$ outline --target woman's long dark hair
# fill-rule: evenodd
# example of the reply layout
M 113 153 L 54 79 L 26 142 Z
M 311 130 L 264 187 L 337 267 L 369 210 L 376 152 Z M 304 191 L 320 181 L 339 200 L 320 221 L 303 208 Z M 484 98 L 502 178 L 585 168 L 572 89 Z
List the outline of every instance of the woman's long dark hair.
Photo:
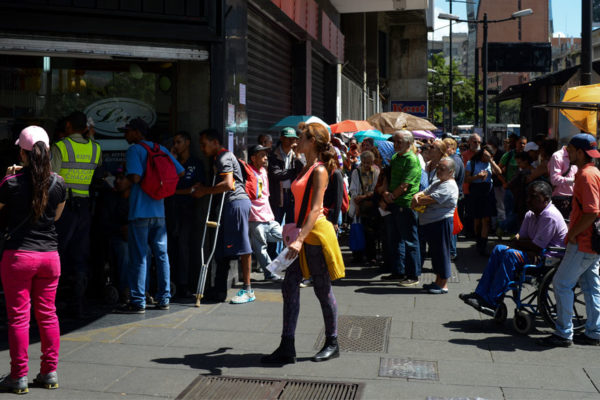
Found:
M 50 152 L 44 143 L 40 141 L 35 143 L 31 151 L 24 150 L 29 159 L 29 165 L 32 181 L 33 194 L 32 197 L 32 207 L 34 219 L 36 222 L 43 214 L 47 205 L 49 196 L 48 189 L 50 182 L 51 171 L 50 156 Z

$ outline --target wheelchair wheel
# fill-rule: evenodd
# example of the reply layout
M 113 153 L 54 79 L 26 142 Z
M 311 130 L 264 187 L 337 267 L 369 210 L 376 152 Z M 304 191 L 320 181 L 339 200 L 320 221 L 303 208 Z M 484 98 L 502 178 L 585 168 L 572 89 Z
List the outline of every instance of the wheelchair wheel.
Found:
M 556 302 L 552 280 L 556 271 L 556 267 L 547 272 L 543 279 L 538 292 L 538 307 L 544 321 L 551 327 L 555 327 L 556 317 Z M 583 292 L 578 283 L 573 290 L 574 292 L 573 317 L 573 331 L 579 331 L 584 329 L 587 317 Z
M 526 335 L 530 332 L 533 326 L 533 320 L 530 314 L 524 311 L 520 310 L 515 310 L 515 314 L 513 318 L 513 327 L 519 334 Z
M 496 309 L 493 317 L 495 322 L 499 325 L 504 324 L 507 319 L 507 317 L 508 313 L 506 304 L 503 302 L 499 302 L 498 306 Z

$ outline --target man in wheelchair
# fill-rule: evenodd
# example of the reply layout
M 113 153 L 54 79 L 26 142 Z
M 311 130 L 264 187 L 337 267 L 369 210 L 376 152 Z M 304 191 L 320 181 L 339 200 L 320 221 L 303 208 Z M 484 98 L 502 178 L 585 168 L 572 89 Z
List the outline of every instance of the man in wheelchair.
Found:
M 527 205 L 529 210 L 526 214 L 519 232 L 508 245 L 496 245 L 474 293 L 465 293 L 458 295 L 465 303 L 486 314 L 493 316 L 496 308 L 508 289 L 509 283 L 515 279 L 515 271 L 532 260 L 548 247 L 563 246 L 567 231 L 567 226 L 563 217 L 560 212 L 551 202 L 552 188 L 547 182 L 537 180 L 527 186 Z

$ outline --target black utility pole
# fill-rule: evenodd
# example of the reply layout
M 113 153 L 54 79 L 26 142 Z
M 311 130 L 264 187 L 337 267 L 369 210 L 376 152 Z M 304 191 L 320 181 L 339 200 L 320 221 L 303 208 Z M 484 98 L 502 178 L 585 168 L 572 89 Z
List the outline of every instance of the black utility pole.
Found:
M 592 0 L 582 0 L 582 41 L 581 64 L 581 74 L 580 81 L 581 85 L 588 85 L 592 83 L 592 56 L 593 52 L 592 43 Z
M 487 139 L 487 116 L 488 94 L 488 31 L 488 18 L 487 13 L 484 13 L 483 24 L 483 33 L 482 56 L 483 82 L 483 120 L 482 125 L 484 138 Z
M 475 45 L 475 51 L 474 74 L 474 113 L 475 117 L 474 124 L 475 127 L 479 126 L 479 69 L 480 65 L 479 60 L 479 48 Z
M 450 54 L 449 61 L 449 81 L 448 85 L 449 97 L 449 127 L 448 131 L 451 132 L 453 131 L 453 44 L 452 25 L 453 21 L 448 21 L 450 22 L 449 27 Z M 449 0 L 449 13 L 452 14 L 452 0 Z

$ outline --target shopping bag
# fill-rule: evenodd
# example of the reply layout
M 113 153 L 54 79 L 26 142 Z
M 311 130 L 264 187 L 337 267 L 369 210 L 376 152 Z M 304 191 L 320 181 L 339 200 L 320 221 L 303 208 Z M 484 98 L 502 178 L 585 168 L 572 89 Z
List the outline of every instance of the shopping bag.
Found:
M 456 207 L 454 211 L 453 222 L 453 230 L 452 234 L 455 235 L 456 235 L 462 231 L 463 227 L 463 225 L 459 217 L 457 208 Z
M 362 224 L 357 222 L 351 224 L 350 231 L 350 235 L 349 246 L 351 251 L 360 251 L 364 250 L 366 245 L 365 240 L 364 230 Z

